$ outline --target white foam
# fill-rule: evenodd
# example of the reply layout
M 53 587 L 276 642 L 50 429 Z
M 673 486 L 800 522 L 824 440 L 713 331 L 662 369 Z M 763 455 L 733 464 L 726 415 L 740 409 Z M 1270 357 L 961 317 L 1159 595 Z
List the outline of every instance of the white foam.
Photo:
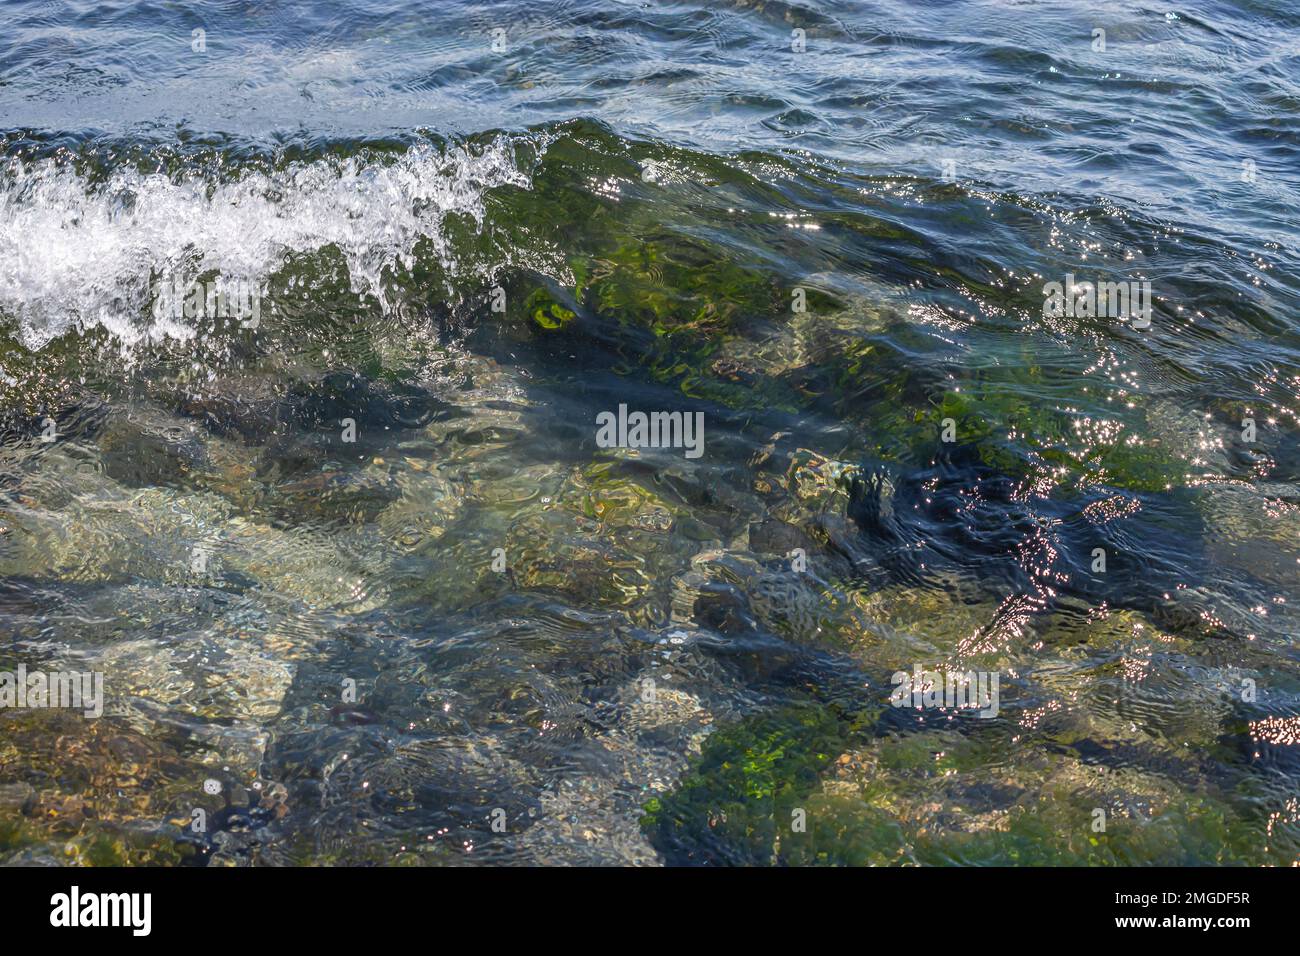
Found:
M 417 145 L 390 163 L 321 159 L 272 173 L 252 172 L 234 181 L 212 184 L 195 175 L 175 181 L 162 174 L 122 170 L 95 186 L 64 163 L 9 161 L 0 182 L 0 309 L 18 318 L 24 344 L 35 349 L 72 327 L 104 326 L 128 346 L 142 340 L 194 337 L 195 329 L 183 320 L 149 314 L 153 280 L 180 270 L 191 274 L 211 269 L 255 283 L 276 272 L 289 252 L 309 252 L 334 244 L 346 259 L 353 290 L 384 299 L 380 279 L 384 266 L 409 262 L 416 242 L 426 236 L 446 265 L 455 266 L 442 229 L 449 213 L 470 215 L 482 227 L 485 191 L 507 184 L 528 187 L 531 175 L 517 166 L 513 139 L 504 135 L 480 147 Z

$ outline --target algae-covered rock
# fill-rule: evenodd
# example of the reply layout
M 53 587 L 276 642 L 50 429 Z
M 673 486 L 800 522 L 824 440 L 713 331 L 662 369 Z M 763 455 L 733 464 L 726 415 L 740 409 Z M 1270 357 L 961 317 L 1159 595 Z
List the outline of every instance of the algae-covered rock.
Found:
M 562 329 L 576 317 L 576 313 L 555 301 L 545 289 L 538 289 L 529 296 L 525 303 L 525 311 L 538 328 L 548 331 L 554 331 Z
M 57 865 L 174 865 L 184 860 L 185 852 L 177 843 L 180 831 L 165 820 L 175 814 L 189 819 L 190 808 L 203 805 L 202 782 L 211 772 L 174 744 L 143 735 L 118 717 L 87 718 L 67 710 L 11 712 L 1 719 L 0 765 L 4 777 L 18 782 L 0 785 L 24 799 L 0 805 L 0 859 L 7 863 L 39 862 Z
M 765 713 L 714 732 L 674 792 L 648 801 L 642 822 L 655 845 L 670 863 L 768 864 L 781 861 L 787 833 L 807 797 L 817 789 L 821 776 L 867 719 L 810 704 Z
M 1135 765 L 1112 767 L 1096 761 L 1089 748 L 1035 749 L 1033 758 L 1012 758 L 1011 741 L 947 732 L 881 737 L 868 748 L 839 756 L 818 797 L 809 801 L 809 839 L 788 844 L 803 849 L 803 862 L 851 864 L 875 856 L 924 865 L 1134 865 L 1141 862 L 1181 865 L 1200 858 L 1239 864 L 1261 861 L 1261 852 L 1247 815 L 1231 805 L 1231 795 L 1206 788 L 1189 788 L 1178 773 L 1145 770 Z M 816 839 L 827 830 L 835 839 Z

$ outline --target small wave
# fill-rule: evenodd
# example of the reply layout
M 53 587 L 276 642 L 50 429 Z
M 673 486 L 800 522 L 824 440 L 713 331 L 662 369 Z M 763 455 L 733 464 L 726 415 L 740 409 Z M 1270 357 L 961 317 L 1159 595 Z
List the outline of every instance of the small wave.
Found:
M 157 282 L 183 276 L 187 281 L 212 272 L 259 286 L 282 266 L 288 256 L 333 247 L 343 256 L 353 291 L 374 296 L 387 308 L 382 278 L 386 269 L 410 267 L 417 242 L 426 241 L 449 274 L 457 265 L 443 226 L 448 215 L 468 216 L 482 229 L 486 193 L 504 185 L 529 188 L 531 172 L 518 149 L 524 137 L 499 134 L 483 141 L 445 144 L 417 142 L 394 159 L 362 153 L 344 158 L 328 156 L 217 181 L 200 172 L 175 175 L 118 167 L 101 180 L 59 158 L 7 162 L 0 185 L 0 311 L 16 318 L 22 343 L 35 350 L 73 327 L 102 326 L 126 345 L 165 338 L 192 339 L 197 329 L 183 319 L 149 314 Z M 532 140 L 539 155 L 546 143 Z

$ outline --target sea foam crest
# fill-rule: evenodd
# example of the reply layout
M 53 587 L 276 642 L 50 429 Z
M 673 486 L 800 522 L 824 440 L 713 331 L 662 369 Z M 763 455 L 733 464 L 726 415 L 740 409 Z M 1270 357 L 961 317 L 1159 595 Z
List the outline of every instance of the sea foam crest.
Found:
M 452 265 L 442 223 L 451 212 L 470 216 L 482 227 L 486 191 L 504 185 L 530 186 L 530 174 L 516 163 L 514 139 L 504 135 L 479 146 L 416 144 L 391 162 L 317 159 L 273 172 L 251 172 L 235 180 L 213 184 L 198 176 L 175 178 L 123 168 L 96 185 L 64 163 L 8 161 L 0 184 L 0 310 L 17 317 L 23 343 L 34 350 L 71 327 L 104 326 L 125 345 L 167 337 L 190 339 L 197 330 L 184 319 L 149 312 L 156 278 L 182 271 L 191 275 L 209 270 L 255 282 L 274 274 L 288 254 L 336 246 L 345 258 L 354 291 L 373 293 L 383 302 L 382 269 L 400 262 L 407 264 L 417 241 L 426 237 L 446 264 Z

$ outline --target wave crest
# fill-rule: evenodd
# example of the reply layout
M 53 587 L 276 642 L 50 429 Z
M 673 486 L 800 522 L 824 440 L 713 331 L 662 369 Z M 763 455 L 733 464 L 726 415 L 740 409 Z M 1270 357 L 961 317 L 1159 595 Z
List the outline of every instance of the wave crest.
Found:
M 277 271 L 289 255 L 333 247 L 345 258 L 353 291 L 374 295 L 387 308 L 381 276 L 386 268 L 409 266 L 416 243 L 426 239 L 448 272 L 455 273 L 455 258 L 443 228 L 447 215 L 469 216 L 482 228 L 486 193 L 501 186 L 531 187 L 531 171 L 519 158 L 520 137 L 500 134 L 482 142 L 439 145 L 420 141 L 395 157 L 324 157 L 215 182 L 200 174 L 172 176 L 120 168 L 101 181 L 53 158 L 6 163 L 0 185 L 0 310 L 16 317 L 22 344 L 35 350 L 72 327 L 102 326 L 128 346 L 142 340 L 194 337 L 197 329 L 174 316 L 150 314 L 157 280 L 212 273 L 258 284 Z M 532 142 L 539 155 L 546 143 Z

